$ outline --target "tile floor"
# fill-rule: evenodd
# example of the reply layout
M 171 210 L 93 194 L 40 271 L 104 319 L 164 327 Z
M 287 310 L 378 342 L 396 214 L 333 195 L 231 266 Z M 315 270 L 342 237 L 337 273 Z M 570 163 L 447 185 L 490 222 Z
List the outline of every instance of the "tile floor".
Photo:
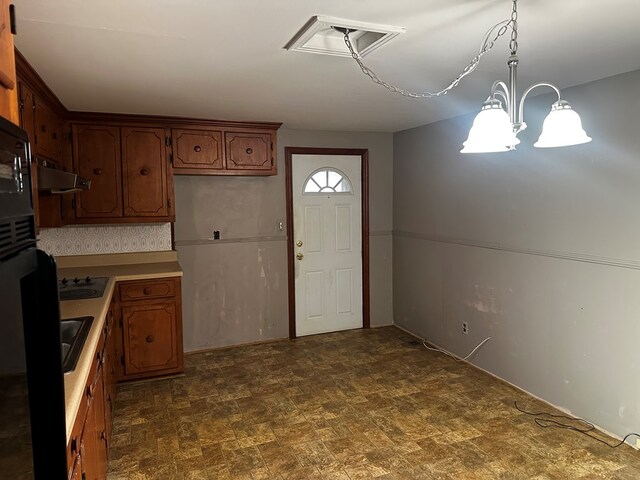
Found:
M 120 385 L 118 392 L 108 479 L 270 479 L 412 480 L 420 479 L 640 479 L 640 453 L 627 446 L 613 450 L 579 434 L 559 429 L 543 429 L 513 407 L 514 400 L 535 411 L 549 408 L 509 386 L 469 366 L 423 348 L 408 335 L 392 326 L 378 329 L 341 332 L 267 344 L 212 351 L 186 356 L 185 377 Z

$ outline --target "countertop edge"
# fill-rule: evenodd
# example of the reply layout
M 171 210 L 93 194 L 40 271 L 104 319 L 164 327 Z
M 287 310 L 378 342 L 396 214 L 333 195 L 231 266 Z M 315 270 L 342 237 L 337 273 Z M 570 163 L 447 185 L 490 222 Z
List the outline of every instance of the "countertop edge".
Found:
M 68 275 L 70 271 L 78 275 L 108 276 L 109 280 L 105 289 L 103 296 L 97 299 L 64 301 L 60 302 L 61 319 L 83 316 L 93 316 L 94 320 L 78 360 L 76 368 L 71 372 L 64 374 L 66 434 L 66 442 L 69 443 L 91 368 L 93 353 L 97 348 L 104 326 L 109 308 L 118 282 L 184 276 L 178 261 L 154 264 L 116 265 L 77 267 L 59 269 L 59 274 Z M 146 269 L 150 271 L 134 271 Z

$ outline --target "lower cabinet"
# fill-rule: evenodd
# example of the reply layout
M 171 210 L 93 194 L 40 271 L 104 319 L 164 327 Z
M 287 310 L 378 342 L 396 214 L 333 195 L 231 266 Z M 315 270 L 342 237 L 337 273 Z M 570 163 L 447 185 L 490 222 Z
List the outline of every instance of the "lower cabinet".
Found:
M 115 336 L 113 335 L 114 319 L 112 314 L 113 306 L 106 318 L 105 326 L 96 349 L 88 379 L 76 418 L 67 450 L 67 464 L 70 468 L 69 479 L 102 480 L 106 479 L 108 452 L 111 430 L 111 408 L 115 393 L 115 365 L 113 353 Z
M 119 380 L 143 378 L 183 372 L 183 352 L 181 302 L 181 285 L 180 278 L 165 278 L 163 279 L 145 280 L 120 283 L 118 287 L 120 304 L 121 354 L 121 366 Z
M 108 453 L 111 442 L 113 410 L 117 381 L 152 377 L 183 372 L 182 318 L 181 311 L 181 281 L 179 277 L 119 282 L 107 314 L 104 328 L 96 350 L 93 354 L 93 362 L 71 434 L 67 452 L 68 478 L 75 480 L 106 480 Z

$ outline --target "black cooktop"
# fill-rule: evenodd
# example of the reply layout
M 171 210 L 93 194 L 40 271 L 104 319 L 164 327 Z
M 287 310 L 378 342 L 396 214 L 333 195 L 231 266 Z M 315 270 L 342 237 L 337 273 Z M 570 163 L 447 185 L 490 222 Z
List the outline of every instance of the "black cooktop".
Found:
M 59 296 L 61 301 L 84 299 L 99 298 L 103 296 L 109 277 L 88 277 L 76 277 L 72 279 L 62 278 L 58 283 Z

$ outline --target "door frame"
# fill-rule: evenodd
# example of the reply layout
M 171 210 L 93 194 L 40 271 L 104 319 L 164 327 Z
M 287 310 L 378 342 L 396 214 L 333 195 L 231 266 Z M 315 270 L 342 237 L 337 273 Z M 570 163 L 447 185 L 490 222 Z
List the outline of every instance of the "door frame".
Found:
M 286 214 L 287 242 L 288 288 L 289 338 L 296 339 L 295 290 L 295 277 L 293 219 L 292 155 L 341 155 L 360 156 L 361 160 L 362 246 L 362 290 L 363 322 L 362 328 L 366 329 L 370 328 L 370 290 L 369 267 L 369 180 L 368 149 L 323 148 L 311 147 L 285 147 Z

